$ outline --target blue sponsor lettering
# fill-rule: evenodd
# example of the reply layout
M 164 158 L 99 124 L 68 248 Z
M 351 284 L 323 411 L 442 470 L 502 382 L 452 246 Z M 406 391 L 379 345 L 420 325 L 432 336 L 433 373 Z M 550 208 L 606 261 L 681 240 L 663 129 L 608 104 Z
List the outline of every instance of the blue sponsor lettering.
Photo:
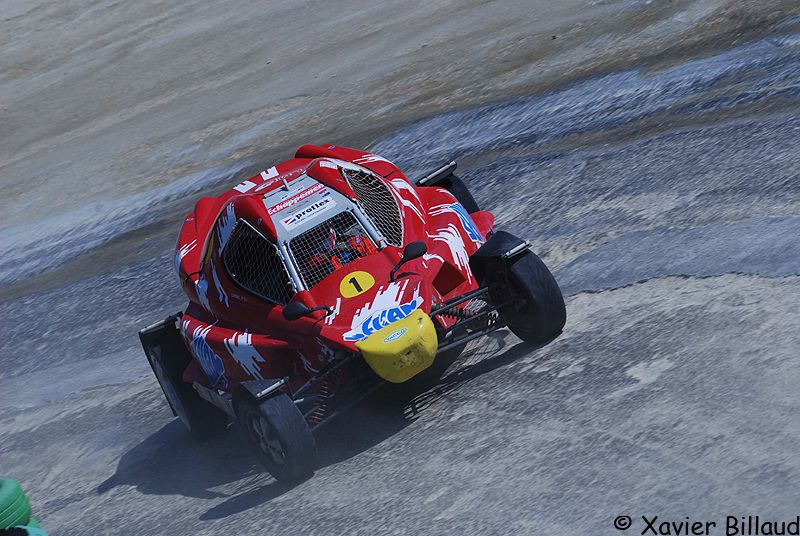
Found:
M 484 239 L 471 217 L 464 207 L 460 203 L 456 202 L 448 206 L 456 213 L 463 227 L 469 238 L 475 242 L 483 242 Z
M 361 325 L 344 334 L 344 340 L 351 341 L 358 341 L 364 339 L 373 333 L 399 320 L 406 318 L 422 304 L 422 299 L 418 297 L 404 304 L 377 312 L 372 315 L 360 324 Z
M 394 341 L 398 339 L 407 332 L 407 328 L 400 328 L 402 329 L 396 331 L 392 333 L 384 339 L 384 343 L 386 343 Z

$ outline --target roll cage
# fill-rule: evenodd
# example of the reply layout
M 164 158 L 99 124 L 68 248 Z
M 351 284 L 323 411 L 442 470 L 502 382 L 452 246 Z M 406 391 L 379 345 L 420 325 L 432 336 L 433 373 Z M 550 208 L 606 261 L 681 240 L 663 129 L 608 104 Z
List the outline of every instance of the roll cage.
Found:
M 304 225 L 288 229 L 276 224 L 277 239 L 274 243 L 245 218 L 237 218 L 234 229 L 244 225 L 250 235 L 263 241 L 263 252 L 275 251 L 280 259 L 281 265 L 265 263 L 255 252 L 250 254 L 250 263 L 259 265 L 265 269 L 263 274 L 255 273 L 243 278 L 243 267 L 237 267 L 236 254 L 243 255 L 237 234 L 233 234 L 221 253 L 224 268 L 231 279 L 244 290 L 277 305 L 286 305 L 297 292 L 309 290 L 328 275 L 351 261 L 383 249 L 389 244 L 377 225 L 364 209 L 361 203 L 353 201 L 335 190 L 330 190 L 337 207 L 328 218 L 313 221 L 313 225 Z M 352 258 L 337 257 L 339 264 L 322 270 L 312 266 L 309 259 L 321 252 L 314 250 L 314 246 L 326 241 L 327 226 L 338 235 L 347 230 L 341 226 L 342 220 L 350 227 L 357 227 L 367 244 L 363 250 L 353 249 L 352 245 L 348 244 Z M 340 246 L 335 254 L 342 255 Z M 285 293 L 287 288 L 291 289 L 290 296 Z M 280 274 L 269 273 L 279 269 Z

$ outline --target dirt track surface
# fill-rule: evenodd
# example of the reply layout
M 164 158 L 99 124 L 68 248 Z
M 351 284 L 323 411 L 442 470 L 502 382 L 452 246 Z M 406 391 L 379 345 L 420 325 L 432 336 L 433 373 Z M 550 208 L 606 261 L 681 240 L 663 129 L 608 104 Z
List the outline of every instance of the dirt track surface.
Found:
M 0 474 L 20 479 L 50 534 L 530 534 L 613 534 L 613 517 L 646 515 L 713 520 L 732 514 L 792 520 L 799 500 L 797 360 L 800 343 L 800 20 L 793 2 L 628 2 L 413 3 L 395 8 L 348 1 L 348 10 L 323 4 L 205 5 L 9 2 L 0 25 L 0 192 L 2 196 L 0 287 Z M 563 336 L 545 348 L 531 349 L 505 330 L 472 346 L 438 386 L 405 403 L 381 392 L 318 436 L 322 465 L 313 479 L 289 490 L 262 474 L 238 429 L 206 443 L 192 442 L 173 419 L 137 345 L 135 330 L 183 306 L 171 268 L 178 212 L 189 210 L 194 198 L 289 155 L 289 146 L 322 142 L 365 144 L 417 175 L 455 156 L 480 205 L 496 213 L 499 225 L 531 240 L 566 292 L 569 320 Z

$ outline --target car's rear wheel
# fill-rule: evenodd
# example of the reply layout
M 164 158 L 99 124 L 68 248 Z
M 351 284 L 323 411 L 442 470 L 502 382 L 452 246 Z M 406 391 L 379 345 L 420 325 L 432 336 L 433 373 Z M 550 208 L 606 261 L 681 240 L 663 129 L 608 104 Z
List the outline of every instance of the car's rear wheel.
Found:
M 443 188 L 449 191 L 466 210 L 470 214 L 479 210 L 478 204 L 474 199 L 471 193 L 462 180 L 457 176 L 451 173 L 425 186 L 435 186 Z
M 192 386 L 182 379 L 183 372 L 188 364 L 188 359 L 177 353 L 165 353 L 166 347 L 161 347 L 161 351 L 153 352 L 152 359 L 152 368 L 170 406 L 175 413 L 193 437 L 200 439 L 208 438 L 219 432 L 227 423 L 228 419 L 226 414 L 218 408 L 199 396 Z
M 563 297 L 555 278 L 540 258 L 532 252 L 527 251 L 510 261 L 504 296 L 497 298 L 505 301 L 510 298 L 519 297 L 518 301 L 502 308 L 501 315 L 512 332 L 524 341 L 534 344 L 541 344 L 547 342 L 560 334 L 566 322 L 566 310 Z
M 295 483 L 310 478 L 317 466 L 317 452 L 315 440 L 305 419 L 290 398 L 283 393 L 259 402 L 249 398 L 241 401 L 237 409 L 239 421 L 249 438 L 261 463 L 276 480 L 286 483 Z

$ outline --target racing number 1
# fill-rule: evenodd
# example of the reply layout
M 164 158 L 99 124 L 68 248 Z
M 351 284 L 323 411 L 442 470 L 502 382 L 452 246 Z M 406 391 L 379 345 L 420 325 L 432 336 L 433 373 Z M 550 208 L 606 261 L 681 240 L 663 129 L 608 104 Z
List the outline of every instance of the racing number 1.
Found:
M 367 272 L 363 271 L 356 271 L 346 275 L 340 282 L 340 294 L 345 298 L 351 298 L 359 295 L 367 291 L 375 284 L 375 280 L 373 276 Z
M 356 291 L 356 292 L 360 294 L 363 290 L 361 286 L 357 280 L 356 277 L 352 277 L 347 281 L 352 284 Z

